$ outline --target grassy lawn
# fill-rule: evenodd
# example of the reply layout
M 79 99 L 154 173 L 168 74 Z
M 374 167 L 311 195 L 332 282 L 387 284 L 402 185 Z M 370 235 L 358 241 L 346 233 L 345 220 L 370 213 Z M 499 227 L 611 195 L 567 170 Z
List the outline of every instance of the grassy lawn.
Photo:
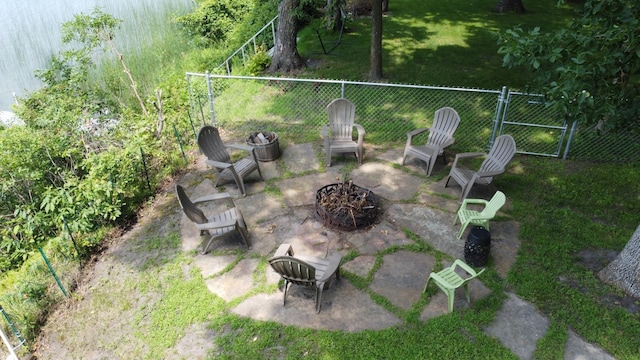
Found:
M 421 1 L 396 0 L 390 3 L 390 8 L 383 21 L 383 75 L 388 82 L 395 83 L 497 89 L 506 86 L 516 89 L 523 89 L 531 75 L 518 70 L 508 70 L 501 67 L 502 58 L 497 52 L 497 33 L 519 24 L 525 28 L 539 26 L 543 30 L 561 28 L 575 13 L 573 8 L 568 6 L 557 8 L 553 0 L 524 2 L 528 13 L 522 15 L 494 13 L 490 11 L 496 0 L 464 1 L 460 0 L 444 1 L 425 0 Z M 299 53 L 305 57 L 322 59 L 323 67 L 309 74 L 309 77 L 346 80 L 366 80 L 369 67 L 370 35 L 371 19 L 367 17 L 351 18 L 347 21 L 341 43 L 328 56 L 323 53 L 316 31 L 320 33 L 326 48 L 330 50 L 332 42 L 338 40 L 338 34 L 327 31 L 321 18 L 299 32 Z
M 620 291 L 599 281 L 594 269 L 582 259 L 582 254 L 622 250 L 638 224 L 640 209 L 640 170 L 637 164 L 583 163 L 541 157 L 517 155 L 511 164 L 508 173 L 494 179 L 495 186 L 506 193 L 513 206 L 508 215 L 520 222 L 521 247 L 514 265 L 506 279 L 501 279 L 491 267 L 481 279 L 493 294 L 472 307 L 423 322 L 419 320 L 420 311 L 433 293 L 428 293 L 409 311 L 402 313 L 403 325 L 389 329 L 354 333 L 311 330 L 242 318 L 229 311 L 245 297 L 227 303 L 210 292 L 198 270 L 185 272 L 185 268 L 194 267 L 192 254 L 182 254 L 176 224 L 169 237 L 149 241 L 140 250 L 149 260 L 135 271 L 130 280 L 120 283 L 105 281 L 92 290 L 92 301 L 105 307 L 124 308 L 122 317 L 130 316 L 136 322 L 132 337 L 125 342 L 138 349 L 121 358 L 162 358 L 194 324 L 205 323 L 215 339 L 215 353 L 207 356 L 218 359 L 298 358 L 327 359 L 517 359 L 515 355 L 482 330 L 493 321 L 508 291 L 532 303 L 550 319 L 550 328 L 538 344 L 534 359 L 562 359 L 569 329 L 621 359 L 638 359 L 640 352 L 640 313 L 626 310 Z M 501 67 L 496 32 L 521 24 L 525 27 L 540 26 L 543 30 L 563 27 L 574 13 L 570 7 L 555 8 L 556 0 L 524 1 L 528 14 L 497 14 L 489 11 L 497 0 L 453 1 L 390 0 L 390 13 L 384 18 L 383 73 L 388 82 L 497 89 L 503 86 L 523 89 L 532 75 L 517 70 L 509 71 Z M 328 55 L 323 54 L 315 29 L 327 44 L 338 35 L 324 30 L 322 20 L 317 20 L 299 32 L 299 51 L 302 56 L 320 62 L 319 69 L 306 69 L 300 76 L 315 78 L 366 80 L 369 64 L 370 18 L 350 19 L 341 44 Z M 252 105 L 245 90 L 233 95 L 238 108 Z M 86 314 L 76 311 L 76 323 L 95 318 L 94 309 L 88 309 Z M 128 304 L 112 303 L 114 298 L 136 297 Z M 364 280 L 344 274 L 357 287 Z M 257 274 L 267 267 L 265 259 L 260 259 Z M 158 299 L 155 303 L 139 305 L 146 298 Z M 276 290 L 260 288 L 252 291 L 267 292 Z M 115 352 L 127 349 L 119 343 Z
M 505 281 L 495 280 L 494 288 L 513 292 L 533 303 L 549 317 L 551 324 L 548 333 L 539 343 L 535 358 L 562 358 L 568 328 L 620 358 L 637 358 L 640 351 L 640 319 L 638 313 L 629 312 L 616 300 L 625 296 L 620 291 L 599 281 L 594 269 L 581 260 L 581 253 L 623 249 L 638 224 L 640 190 L 637 183 L 640 176 L 637 164 L 581 163 L 519 155 L 512 164 L 509 173 L 496 179 L 496 186 L 508 194 L 513 204 L 512 216 L 521 222 L 521 248 L 515 265 Z M 524 2 L 528 12 L 523 15 L 491 13 L 495 0 L 467 1 L 413 1 L 398 0 L 390 2 L 390 11 L 383 21 L 383 73 L 387 82 L 495 89 L 505 86 L 524 90 L 533 73 L 502 69 L 496 33 L 516 25 L 552 30 L 565 26 L 575 13 L 571 6 L 557 7 L 555 1 Z M 495 341 L 479 334 L 481 326 L 487 326 L 500 303 L 500 298 L 488 303 L 486 311 L 458 313 L 432 320 L 424 324 L 409 320 L 402 328 L 351 334 L 294 329 L 274 324 L 262 324 L 232 317 L 222 320 L 220 324 L 235 324 L 233 333 L 224 344 L 225 353 L 241 358 L 260 355 L 265 348 L 286 344 L 288 356 L 306 355 L 315 358 L 513 358 L 512 354 L 498 352 Z M 299 52 L 305 58 L 319 61 L 320 68 L 304 72 L 303 77 L 354 80 L 366 80 L 368 70 L 370 18 L 349 19 L 341 43 L 329 55 L 323 54 L 316 30 L 329 50 L 339 35 L 325 30 L 322 20 L 315 21 L 299 33 Z M 247 345 L 255 337 L 273 339 L 257 346 Z M 459 332 L 450 329 L 465 329 L 479 341 L 473 342 Z M 432 343 L 433 339 L 449 339 L 446 344 Z

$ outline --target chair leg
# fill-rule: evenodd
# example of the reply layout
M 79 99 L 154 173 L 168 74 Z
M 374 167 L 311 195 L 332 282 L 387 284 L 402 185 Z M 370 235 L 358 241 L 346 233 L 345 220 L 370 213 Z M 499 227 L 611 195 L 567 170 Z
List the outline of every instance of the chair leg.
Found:
M 286 304 L 287 290 L 289 282 L 285 279 L 283 291 L 283 307 Z
M 450 314 L 453 310 L 454 300 L 455 294 L 455 290 L 451 291 L 447 291 L 446 294 L 448 298 L 448 308 Z
M 431 156 L 428 161 L 427 164 L 426 176 L 428 177 L 430 176 L 435 164 L 437 157 Z
M 449 181 L 451 177 L 450 175 L 448 176 L 447 177 L 444 187 L 446 188 L 448 185 Z
M 463 223 L 465 224 L 461 224 L 461 227 L 457 235 L 457 238 L 460 239 L 461 239 L 461 237 L 469 223 L 467 222 Z
M 261 180 L 264 181 L 264 178 L 263 178 L 259 164 L 259 163 L 256 162 L 257 166 L 257 169 Z
M 464 288 L 465 288 L 466 298 L 468 303 L 470 304 L 470 296 L 468 287 L 468 283 L 465 283 Z
M 428 278 L 424 288 L 423 293 L 427 291 L 427 286 L 428 288 L 429 281 L 431 277 L 430 275 L 429 278 Z
M 323 295 L 324 282 L 322 285 L 316 286 L 316 313 L 319 313 L 321 309 L 322 293 Z

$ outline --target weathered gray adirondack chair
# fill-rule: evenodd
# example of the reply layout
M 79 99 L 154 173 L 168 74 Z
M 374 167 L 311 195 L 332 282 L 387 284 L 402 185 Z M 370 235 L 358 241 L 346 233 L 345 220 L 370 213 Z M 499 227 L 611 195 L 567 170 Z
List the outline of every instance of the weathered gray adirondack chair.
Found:
M 254 148 L 247 145 L 231 144 L 225 145 L 221 139 L 217 128 L 210 126 L 203 126 L 199 132 L 197 142 L 201 151 L 207 158 L 206 163 L 214 168 L 217 174 L 215 186 L 217 187 L 221 179 L 233 179 L 239 188 L 242 195 L 246 197 L 246 191 L 244 182 L 244 178 L 256 170 L 257 170 L 261 179 L 264 180 L 262 176 L 258 161 L 256 157 Z M 228 148 L 247 151 L 251 156 L 242 159 L 234 163 L 231 160 Z
M 246 246 L 251 249 L 248 232 L 242 215 L 240 211 L 235 205 L 231 196 L 227 193 L 212 194 L 200 197 L 193 201 L 187 196 L 183 187 L 176 184 L 176 191 L 181 206 L 185 214 L 196 226 L 200 231 L 200 235 L 208 234 L 210 237 L 204 244 L 202 250 L 202 254 L 208 253 L 213 242 L 225 236 L 236 233 L 240 234 Z M 201 209 L 194 204 L 216 200 L 223 200 L 230 201 L 233 207 L 225 211 L 208 218 Z
M 497 137 L 493 145 L 488 154 L 478 152 L 464 153 L 457 154 L 454 160 L 452 167 L 445 183 L 445 188 L 448 184 L 450 179 L 454 179 L 462 188 L 460 201 L 466 198 L 471 189 L 474 184 L 479 184 L 486 185 L 490 184 L 494 176 L 504 173 L 508 164 L 516 153 L 516 146 L 515 141 L 512 136 L 506 134 Z M 458 161 L 464 158 L 475 157 L 478 156 L 486 156 L 479 169 L 475 171 L 462 167 L 458 167 Z
M 358 164 L 361 165 L 363 156 L 363 142 L 365 134 L 364 128 L 360 125 L 354 123 L 355 115 L 355 106 L 352 102 L 345 98 L 339 98 L 332 101 L 327 107 L 329 123 L 321 128 L 321 134 L 324 140 L 324 150 L 326 154 L 326 165 L 331 167 L 331 158 L 332 154 L 345 153 L 355 153 L 358 160 Z M 358 135 L 357 140 L 353 140 L 353 129 L 355 127 Z
M 438 156 L 443 155 L 444 162 L 444 148 L 454 143 L 455 139 L 453 136 L 460 122 L 460 118 L 457 112 L 453 108 L 447 107 L 443 107 L 435 112 L 434 116 L 434 120 L 431 128 L 420 128 L 412 131 L 407 134 L 407 141 L 405 147 L 401 165 L 404 165 L 407 156 L 413 156 L 419 158 L 427 163 L 426 176 L 430 176 Z M 412 145 L 413 137 L 425 132 L 430 131 L 425 145 Z
M 276 273 L 278 273 L 284 281 L 283 296 L 283 305 L 286 305 L 287 288 L 290 283 L 316 289 L 315 300 L 316 312 L 320 313 L 323 290 L 325 285 L 335 273 L 337 280 L 340 277 L 339 268 L 342 256 L 336 253 L 327 258 L 322 258 L 300 255 L 295 257 L 290 244 L 281 244 L 273 256 L 268 260 L 270 265 Z

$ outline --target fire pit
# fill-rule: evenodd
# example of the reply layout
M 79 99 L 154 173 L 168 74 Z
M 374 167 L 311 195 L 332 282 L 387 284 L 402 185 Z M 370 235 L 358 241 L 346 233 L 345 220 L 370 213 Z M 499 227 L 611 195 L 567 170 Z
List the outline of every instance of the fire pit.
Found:
M 351 231 L 361 227 L 365 227 L 372 224 L 376 220 L 378 207 L 376 195 L 372 191 L 358 186 L 349 181 L 348 183 L 338 183 L 326 185 L 318 190 L 316 194 L 315 209 L 317 218 L 327 227 L 342 230 Z

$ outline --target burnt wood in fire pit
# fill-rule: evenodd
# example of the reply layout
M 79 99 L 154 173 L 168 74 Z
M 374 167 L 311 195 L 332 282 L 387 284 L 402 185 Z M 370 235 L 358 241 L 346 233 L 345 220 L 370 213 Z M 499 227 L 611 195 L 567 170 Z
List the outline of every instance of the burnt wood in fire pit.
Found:
M 378 207 L 377 204 L 378 201 L 376 196 L 372 191 L 358 186 L 349 181 L 348 183 L 338 183 L 326 185 L 318 190 L 316 194 L 315 210 L 317 218 L 326 226 L 330 228 L 350 231 L 370 225 L 376 220 Z

